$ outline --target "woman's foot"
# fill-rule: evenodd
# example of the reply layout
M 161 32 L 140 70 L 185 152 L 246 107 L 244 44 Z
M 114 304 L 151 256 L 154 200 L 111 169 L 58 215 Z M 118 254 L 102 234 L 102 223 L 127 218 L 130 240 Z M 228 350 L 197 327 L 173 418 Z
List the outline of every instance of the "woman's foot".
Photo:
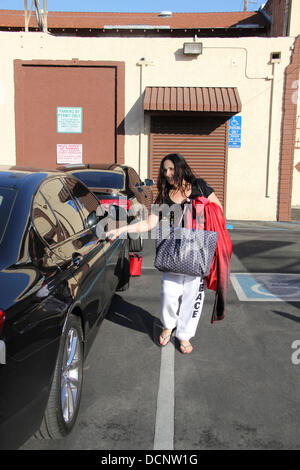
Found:
M 180 351 L 184 354 L 189 354 L 193 351 L 193 347 L 188 340 L 184 340 L 180 341 Z
M 166 346 L 169 342 L 171 338 L 172 330 L 168 329 L 164 329 L 160 336 L 159 337 L 159 341 L 161 346 Z

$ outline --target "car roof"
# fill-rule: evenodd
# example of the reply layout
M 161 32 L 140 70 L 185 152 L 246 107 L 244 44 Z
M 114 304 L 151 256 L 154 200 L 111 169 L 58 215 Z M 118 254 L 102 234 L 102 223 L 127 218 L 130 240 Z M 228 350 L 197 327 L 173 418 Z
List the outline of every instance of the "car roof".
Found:
M 76 167 L 67 167 L 69 168 L 62 169 L 61 172 L 77 173 L 80 172 L 87 173 L 92 171 L 101 173 L 101 172 L 106 174 L 109 173 L 121 175 L 124 177 L 124 173 L 123 169 L 116 168 L 116 169 L 96 168 Z
M 17 189 L 21 188 L 24 184 L 32 179 L 33 175 L 33 173 L 27 172 L 23 172 L 12 170 L 6 169 L 8 170 L 2 170 L 4 169 L 0 168 L 0 186 L 9 188 L 13 188 Z M 40 173 L 41 178 L 40 179 L 40 180 L 45 178 L 47 174 L 45 173 Z M 35 172 L 35 176 L 39 176 L 36 174 Z M 37 179 L 35 178 L 34 178 L 35 181 Z
M 65 171 L 86 170 L 91 170 L 89 169 L 98 170 L 120 171 L 124 172 L 128 167 L 125 165 L 120 164 L 116 163 L 107 163 L 103 162 L 105 163 L 90 163 L 76 164 L 72 164 L 59 166 L 56 168 L 60 171 Z
M 15 165 L 10 167 L 11 170 L 23 172 L 28 173 L 45 172 L 45 171 L 49 173 L 57 172 L 58 170 L 56 169 L 44 168 L 25 166 Z
M 125 191 L 126 187 L 126 175 L 123 169 L 120 168 L 114 169 L 99 168 L 101 167 L 97 163 L 97 168 L 88 168 L 85 166 L 68 166 L 64 169 L 65 173 L 67 171 L 74 176 L 80 179 L 83 179 L 83 182 L 94 192 L 102 192 L 106 188 L 104 192 L 111 192 L 111 190 L 121 191 Z M 117 176 L 122 178 L 122 187 L 115 187 L 115 185 L 110 182 L 110 184 L 103 184 L 103 180 L 100 175 L 106 176 L 111 175 Z M 96 181 L 89 181 L 89 183 L 84 179 L 84 175 L 88 176 L 92 174 L 93 175 L 97 174 Z M 106 191 L 107 189 L 110 191 Z
M 35 168 L 31 167 L 19 166 L 0 165 L 0 186 L 4 187 L 8 187 L 18 189 L 31 180 L 34 180 L 36 184 L 46 178 L 50 176 L 56 176 L 61 175 L 65 176 L 65 173 L 50 169 Z

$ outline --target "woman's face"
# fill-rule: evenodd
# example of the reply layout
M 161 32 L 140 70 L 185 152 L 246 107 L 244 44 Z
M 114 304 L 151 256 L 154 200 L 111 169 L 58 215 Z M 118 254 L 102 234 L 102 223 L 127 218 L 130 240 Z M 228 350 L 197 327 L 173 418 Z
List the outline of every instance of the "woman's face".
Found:
M 163 167 L 164 175 L 169 184 L 172 185 L 174 182 L 174 178 L 175 168 L 173 163 L 171 160 L 167 160 L 163 163 Z

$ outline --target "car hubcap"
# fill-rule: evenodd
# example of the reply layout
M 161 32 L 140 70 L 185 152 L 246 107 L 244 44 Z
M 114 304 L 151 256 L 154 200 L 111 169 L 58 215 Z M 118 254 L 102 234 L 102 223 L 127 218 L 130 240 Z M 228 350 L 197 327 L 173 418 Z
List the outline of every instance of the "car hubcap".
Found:
M 67 339 L 65 343 L 65 347 L 63 359 L 61 381 L 61 403 L 63 419 L 68 424 L 72 419 L 76 410 L 78 401 L 81 384 L 81 362 L 82 364 L 80 341 L 77 330 L 73 328 L 68 331 Z

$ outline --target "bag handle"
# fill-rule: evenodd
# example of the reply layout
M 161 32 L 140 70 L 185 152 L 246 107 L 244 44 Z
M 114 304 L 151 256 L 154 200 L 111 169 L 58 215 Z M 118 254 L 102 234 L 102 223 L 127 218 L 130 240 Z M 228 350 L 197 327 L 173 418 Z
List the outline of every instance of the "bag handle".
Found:
M 192 225 L 191 229 L 194 231 L 197 230 L 193 228 L 193 208 L 192 206 L 194 197 L 188 197 L 189 201 L 190 201 L 188 205 L 186 205 L 186 201 L 185 200 L 184 206 L 184 210 L 182 211 L 182 215 L 178 224 L 176 225 L 179 226 L 182 222 L 183 218 L 185 215 L 185 211 L 189 209 L 190 209 L 191 215 L 191 221 Z M 200 182 L 197 178 L 193 183 L 192 181 L 192 188 L 194 183 L 197 189 L 201 194 L 201 196 L 205 197 L 203 191 L 201 187 Z M 193 188 L 192 191 L 193 193 Z
M 184 208 L 183 208 L 181 216 L 179 218 L 176 223 L 176 227 L 180 227 L 181 223 L 182 225 L 182 220 L 183 220 L 187 212 L 190 211 L 191 217 L 191 229 L 192 231 L 196 231 L 196 230 L 193 226 L 193 211 L 192 202 L 192 198 L 191 198 L 189 203 L 184 202 Z M 174 231 L 175 223 L 173 227 L 171 227 Z

